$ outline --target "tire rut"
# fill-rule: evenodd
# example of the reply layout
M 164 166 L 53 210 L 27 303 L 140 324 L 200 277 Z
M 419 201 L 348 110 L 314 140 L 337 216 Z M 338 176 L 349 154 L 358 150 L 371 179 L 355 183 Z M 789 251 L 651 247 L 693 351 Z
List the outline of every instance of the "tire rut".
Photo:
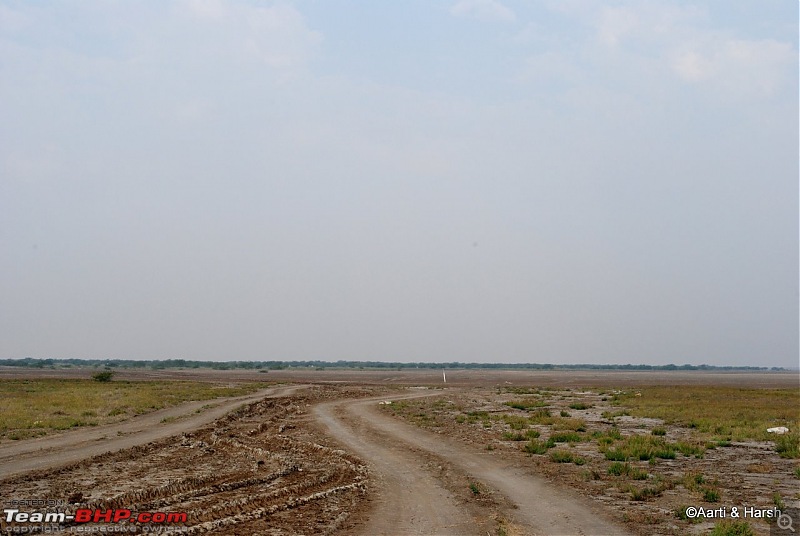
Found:
M 344 419 L 337 414 L 340 408 L 347 408 L 353 401 L 338 401 L 315 406 L 313 412 L 318 422 L 327 428 L 327 432 L 357 455 L 370 463 L 374 472 L 373 477 L 377 480 L 373 485 L 377 490 L 374 508 L 370 517 L 360 533 L 372 535 L 475 535 L 482 534 L 475 525 L 470 514 L 455 498 L 430 472 L 423 469 L 424 460 L 399 443 L 385 440 L 378 434 L 371 434 L 369 429 Z
M 505 515 L 513 519 L 513 524 L 526 534 L 559 535 L 628 535 L 628 530 L 606 519 L 602 511 L 580 496 L 560 488 L 522 468 L 516 468 L 486 453 L 481 453 L 388 416 L 379 411 L 376 399 L 358 399 L 329 403 L 315 408 L 315 414 L 328 428 L 330 433 L 374 465 L 382 480 L 379 487 L 379 504 L 363 534 L 376 533 L 374 528 L 390 527 L 383 534 L 403 534 L 416 533 L 443 534 L 447 532 L 411 531 L 425 525 L 420 515 L 435 519 L 435 513 L 420 511 L 420 503 L 431 501 L 431 490 L 441 488 L 432 474 L 419 469 L 422 454 L 413 454 L 417 449 L 441 459 L 496 490 L 516 507 Z M 419 394 L 388 397 L 379 400 L 398 400 L 433 395 Z M 416 524 L 406 525 L 405 517 L 416 516 Z M 393 521 L 388 525 L 382 521 L 387 515 Z M 345 419 L 336 415 L 335 408 L 345 414 Z M 403 501 L 396 500 L 400 492 L 407 498 Z M 459 534 L 469 533 L 459 529 L 452 532 Z M 347 423 L 351 421 L 361 423 L 360 427 Z
M 116 423 L 88 429 L 73 430 L 60 434 L 29 440 L 0 447 L 0 479 L 34 470 L 40 470 L 76 462 L 94 456 L 152 442 L 174 435 L 194 430 L 219 418 L 237 407 L 259 399 L 286 396 L 306 386 L 283 386 L 267 388 L 245 396 L 189 402 Z M 180 419 L 170 422 L 161 422 L 170 417 Z M 204 405 L 211 405 L 209 409 L 202 410 Z

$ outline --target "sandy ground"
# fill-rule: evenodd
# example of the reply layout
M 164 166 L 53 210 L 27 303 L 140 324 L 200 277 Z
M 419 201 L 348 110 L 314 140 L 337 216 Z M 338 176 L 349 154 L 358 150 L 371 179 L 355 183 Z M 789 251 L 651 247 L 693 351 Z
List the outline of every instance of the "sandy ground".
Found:
M 60 508 L 128 508 L 135 511 L 188 512 L 187 534 L 344 534 L 682 534 L 686 526 L 652 524 L 640 530 L 629 521 L 654 505 L 632 505 L 627 519 L 618 506 L 624 498 L 592 491 L 596 483 L 581 485 L 575 469 L 531 463 L 516 447 L 487 452 L 483 430 L 467 431 L 459 427 L 424 430 L 400 420 L 377 401 L 446 395 L 473 401 L 478 392 L 494 392 L 497 386 L 521 385 L 562 386 L 627 386 L 675 384 L 797 388 L 798 373 L 621 372 L 611 371 L 447 371 L 446 386 L 439 371 L 335 371 L 283 370 L 270 373 L 195 370 L 187 371 L 120 371 L 116 379 L 179 379 L 209 381 L 276 381 L 293 383 L 235 399 L 189 403 L 111 425 L 0 445 L 0 495 L 4 500 L 51 499 L 64 502 Z M 90 377 L 92 370 L 42 370 L 0 368 L 0 378 L 49 377 Z M 720 456 L 733 456 L 729 465 L 738 463 L 734 449 L 722 450 Z M 782 470 L 783 465 L 770 457 L 769 466 Z

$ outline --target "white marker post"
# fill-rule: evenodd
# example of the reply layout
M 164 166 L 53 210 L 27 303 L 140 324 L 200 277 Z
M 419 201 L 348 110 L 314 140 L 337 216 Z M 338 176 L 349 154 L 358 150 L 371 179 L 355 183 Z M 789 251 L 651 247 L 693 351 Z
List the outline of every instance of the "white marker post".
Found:
M 446 383 L 446 380 L 445 369 L 443 369 L 443 382 Z

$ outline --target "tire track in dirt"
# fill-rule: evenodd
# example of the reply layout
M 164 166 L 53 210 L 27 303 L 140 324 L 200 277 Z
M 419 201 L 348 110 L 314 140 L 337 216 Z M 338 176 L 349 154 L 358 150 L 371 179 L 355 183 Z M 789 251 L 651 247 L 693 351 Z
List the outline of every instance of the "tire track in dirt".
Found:
M 223 416 L 241 405 L 265 398 L 286 396 L 306 387 L 301 385 L 266 388 L 247 395 L 231 398 L 194 401 L 128 419 L 118 423 L 69 431 L 61 434 L 17 442 L 0 447 L 0 479 L 34 470 L 41 470 L 79 461 L 86 458 L 151 442 L 174 435 L 194 430 Z M 212 406 L 204 410 L 203 406 Z M 170 422 L 161 422 L 168 418 Z
M 378 506 L 363 534 L 374 534 L 376 528 L 386 530 L 382 534 L 400 534 L 413 533 L 418 527 L 404 523 L 407 516 L 420 514 L 413 510 L 418 502 L 435 500 L 430 490 L 437 488 L 434 476 L 430 473 L 419 474 L 420 456 L 413 453 L 414 448 L 425 451 L 462 470 L 472 477 L 497 490 L 518 508 L 508 515 L 513 518 L 513 523 L 527 534 L 568 535 L 628 535 L 627 530 L 605 519 L 603 513 L 583 498 L 567 490 L 561 489 L 522 468 L 516 468 L 493 457 L 488 453 L 481 453 L 383 414 L 379 411 L 376 398 L 334 402 L 315 408 L 315 413 L 319 420 L 328 426 L 330 433 L 356 451 L 358 455 L 372 463 L 383 479 Z M 408 475 L 415 480 L 407 484 L 408 488 L 396 488 L 398 476 Z M 414 395 L 392 396 L 385 400 L 397 400 L 431 395 L 440 393 L 419 393 Z M 362 428 L 358 430 L 347 424 L 348 419 L 362 423 Z M 408 498 L 403 503 L 396 500 L 400 492 Z M 337 417 L 333 408 L 338 408 L 346 417 Z M 389 524 L 383 520 L 388 516 L 392 520 Z M 428 530 L 430 534 L 447 533 Z M 458 514 L 451 514 L 453 519 L 458 519 Z M 468 532 L 454 530 L 460 534 Z
M 424 461 L 400 443 L 392 442 L 372 433 L 370 429 L 340 416 L 339 411 L 348 409 L 354 401 L 346 400 L 321 404 L 313 407 L 313 413 L 318 422 L 326 428 L 328 433 L 342 443 L 351 451 L 369 462 L 374 470 L 375 505 L 370 518 L 360 532 L 371 535 L 475 535 L 482 534 L 472 521 L 471 517 L 457 502 L 450 492 L 437 482 L 436 478 L 422 467 Z

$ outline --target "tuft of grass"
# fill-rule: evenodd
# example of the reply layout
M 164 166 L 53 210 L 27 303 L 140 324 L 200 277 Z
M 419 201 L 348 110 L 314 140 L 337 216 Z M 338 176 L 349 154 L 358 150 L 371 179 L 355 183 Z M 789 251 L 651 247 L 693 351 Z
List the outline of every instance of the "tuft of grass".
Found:
M 539 409 L 534 411 L 533 411 L 528 415 L 528 419 L 529 423 L 533 424 L 552 425 L 557 419 L 551 415 L 549 409 Z
M 525 434 L 521 432 L 503 432 L 501 438 L 505 441 L 523 441 L 527 439 Z
M 569 463 L 573 462 L 574 458 L 573 454 L 569 451 L 557 449 L 550 452 L 550 459 L 557 463 Z
M 719 491 L 713 488 L 704 488 L 702 491 L 704 500 L 707 502 L 714 503 L 719 502 L 720 496 Z
M 519 409 L 521 410 L 528 411 L 532 409 L 544 407 L 548 405 L 547 403 L 537 398 L 531 397 L 520 399 L 506 402 L 505 405 L 515 409 Z
M 634 435 L 628 437 L 611 447 L 601 445 L 601 452 L 604 448 L 604 454 L 606 458 L 611 461 L 625 461 L 630 459 L 637 460 L 650 460 L 655 458 L 670 459 L 675 459 L 676 447 L 659 437 L 638 435 Z
M 571 415 L 568 411 L 564 410 L 561 410 L 560 412 L 560 416 L 563 417 L 570 417 Z
M 568 442 L 572 443 L 579 442 L 583 441 L 583 437 L 580 433 L 574 432 L 555 432 L 549 437 L 553 442 L 560 443 Z
M 783 458 L 797 459 L 800 458 L 800 433 L 795 432 L 788 434 L 782 435 L 775 438 L 776 452 Z
M 590 408 L 594 406 L 593 405 L 584 403 L 582 402 L 578 402 L 574 403 L 568 405 L 571 409 L 580 410 L 585 410 Z
M 551 446 L 546 443 L 536 439 L 531 439 L 523 448 L 524 452 L 531 454 L 536 454 L 540 455 L 545 454 L 550 447 Z
M 527 428 L 529 423 L 528 419 L 526 417 L 519 415 L 503 415 L 502 418 L 506 424 L 508 424 L 512 430 L 523 430 Z
M 550 451 L 550 458 L 553 462 L 560 463 L 573 463 L 579 466 L 585 465 L 586 461 L 584 458 L 576 456 L 571 452 L 566 450 L 561 449 L 558 449 Z
M 602 476 L 598 470 L 594 469 L 587 469 L 582 472 L 582 476 L 584 480 L 601 480 Z
M 702 473 L 695 473 L 691 472 L 685 474 L 682 480 L 682 483 L 686 489 L 691 491 L 695 491 L 699 490 L 702 485 L 706 483 L 706 479 Z
M 578 432 L 585 432 L 587 428 L 585 420 L 576 418 L 562 418 L 554 419 L 553 425 L 556 430 L 570 430 Z
M 743 521 L 736 521 L 727 520 L 716 523 L 710 535 L 711 536 L 755 536 L 754 532 L 748 523 Z
M 666 429 L 662 427 L 656 427 L 651 430 L 651 434 L 655 436 L 665 436 L 666 434 Z
M 679 441 L 675 443 L 675 448 L 685 456 L 689 457 L 694 456 L 697 458 L 702 458 L 706 449 L 706 444 L 692 443 Z
M 614 462 L 608 466 L 608 473 L 615 476 L 625 476 L 635 480 L 646 480 L 649 476 L 648 472 L 632 466 L 628 463 Z

